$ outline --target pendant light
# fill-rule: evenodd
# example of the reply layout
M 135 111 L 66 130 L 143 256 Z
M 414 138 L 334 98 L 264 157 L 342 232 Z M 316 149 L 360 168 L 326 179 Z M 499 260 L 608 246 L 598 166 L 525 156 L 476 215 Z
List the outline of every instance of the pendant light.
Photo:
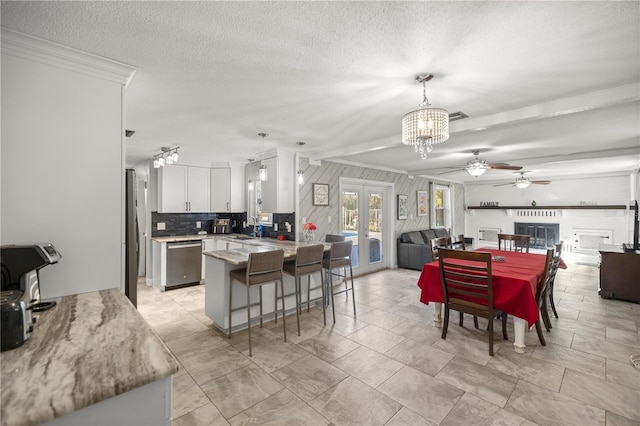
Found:
M 261 165 L 259 169 L 259 176 L 261 181 L 266 181 L 268 180 L 267 167 L 261 160 Z M 263 159 L 264 161 L 265 152 L 264 147 L 265 149 L 264 142 L 264 138 L 268 136 L 268 134 L 263 132 L 259 133 L 258 132 L 258 136 L 261 136 L 263 141 L 263 147 L 262 145 L 263 153 Z

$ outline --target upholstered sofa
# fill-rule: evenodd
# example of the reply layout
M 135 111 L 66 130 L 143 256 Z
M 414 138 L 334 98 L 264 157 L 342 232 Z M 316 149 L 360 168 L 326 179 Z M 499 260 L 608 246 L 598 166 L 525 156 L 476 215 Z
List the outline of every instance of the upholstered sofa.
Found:
M 449 231 L 444 228 L 425 229 L 424 230 L 402 233 L 397 240 L 397 255 L 398 267 L 407 269 L 422 270 L 423 264 L 433 261 L 433 254 L 431 244 L 432 239 L 443 237 L 449 237 Z

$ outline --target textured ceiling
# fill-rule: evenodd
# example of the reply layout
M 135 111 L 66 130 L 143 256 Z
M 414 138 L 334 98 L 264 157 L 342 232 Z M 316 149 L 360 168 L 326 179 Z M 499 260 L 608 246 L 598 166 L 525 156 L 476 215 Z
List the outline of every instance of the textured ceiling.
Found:
M 473 158 L 471 150 L 482 149 L 481 159 L 523 165 L 533 179 L 628 172 L 640 168 L 640 2 L 86 2 L 2 2 L 1 26 L 135 66 L 139 69 L 127 91 L 127 128 L 137 131 L 127 142 L 127 166 L 132 166 L 159 152 L 162 146 L 181 146 L 181 163 L 246 162 L 249 157 L 259 158 L 264 145 L 256 133 L 267 132 L 264 149 L 279 148 L 297 150 L 314 159 L 332 159 L 467 182 L 513 179 L 513 172 L 491 170 L 479 179 L 451 169 Z M 433 106 L 466 113 L 469 118 L 451 123 L 451 138 L 424 160 L 400 143 L 400 118 L 420 104 L 422 91 L 413 76 L 426 71 L 436 76 L 427 86 L 427 94 Z M 301 149 L 295 141 L 308 142 Z

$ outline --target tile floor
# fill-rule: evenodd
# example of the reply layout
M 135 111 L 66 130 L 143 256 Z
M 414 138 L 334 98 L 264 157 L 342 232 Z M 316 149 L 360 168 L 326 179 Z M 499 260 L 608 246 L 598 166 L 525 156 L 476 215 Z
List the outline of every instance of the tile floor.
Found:
M 213 327 L 204 313 L 204 286 L 189 287 L 161 293 L 140 283 L 138 297 L 139 311 L 179 360 L 181 369 L 173 378 L 172 413 L 174 426 L 197 425 L 281 424 L 300 425 L 467 425 L 471 424 L 534 425 L 640 425 L 640 372 L 629 363 L 629 356 L 640 351 L 640 304 L 601 299 L 598 295 L 598 268 L 569 262 L 568 269 L 559 271 L 555 287 L 555 298 L 560 319 L 552 318 L 552 332 L 546 333 L 547 347 L 540 346 L 534 329 L 526 335 L 527 353 L 520 355 L 513 351 L 513 329 L 510 323 L 510 341 L 504 342 L 497 322 L 495 356 L 489 357 L 486 331 L 474 329 L 471 316 L 467 317 L 463 328 L 452 322 L 446 341 L 432 323 L 434 306 L 419 303 L 418 272 L 400 269 L 388 270 L 356 279 L 357 319 L 353 314 L 351 301 L 339 296 L 336 303 L 337 319 L 333 326 L 329 309 L 326 328 L 323 324 L 319 306 L 302 315 L 301 336 L 297 336 L 294 315 L 287 323 L 289 342 L 283 343 L 281 323 L 266 323 L 263 329 L 253 328 L 253 357 L 249 358 L 246 332 L 235 333 L 230 341 Z

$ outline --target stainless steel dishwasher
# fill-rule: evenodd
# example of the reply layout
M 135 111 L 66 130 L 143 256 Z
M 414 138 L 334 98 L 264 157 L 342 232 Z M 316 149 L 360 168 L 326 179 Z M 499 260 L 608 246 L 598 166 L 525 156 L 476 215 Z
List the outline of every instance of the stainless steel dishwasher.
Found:
M 166 288 L 191 284 L 199 284 L 201 279 L 202 251 L 202 243 L 198 240 L 189 240 L 191 241 L 173 242 L 167 243 L 167 275 Z

